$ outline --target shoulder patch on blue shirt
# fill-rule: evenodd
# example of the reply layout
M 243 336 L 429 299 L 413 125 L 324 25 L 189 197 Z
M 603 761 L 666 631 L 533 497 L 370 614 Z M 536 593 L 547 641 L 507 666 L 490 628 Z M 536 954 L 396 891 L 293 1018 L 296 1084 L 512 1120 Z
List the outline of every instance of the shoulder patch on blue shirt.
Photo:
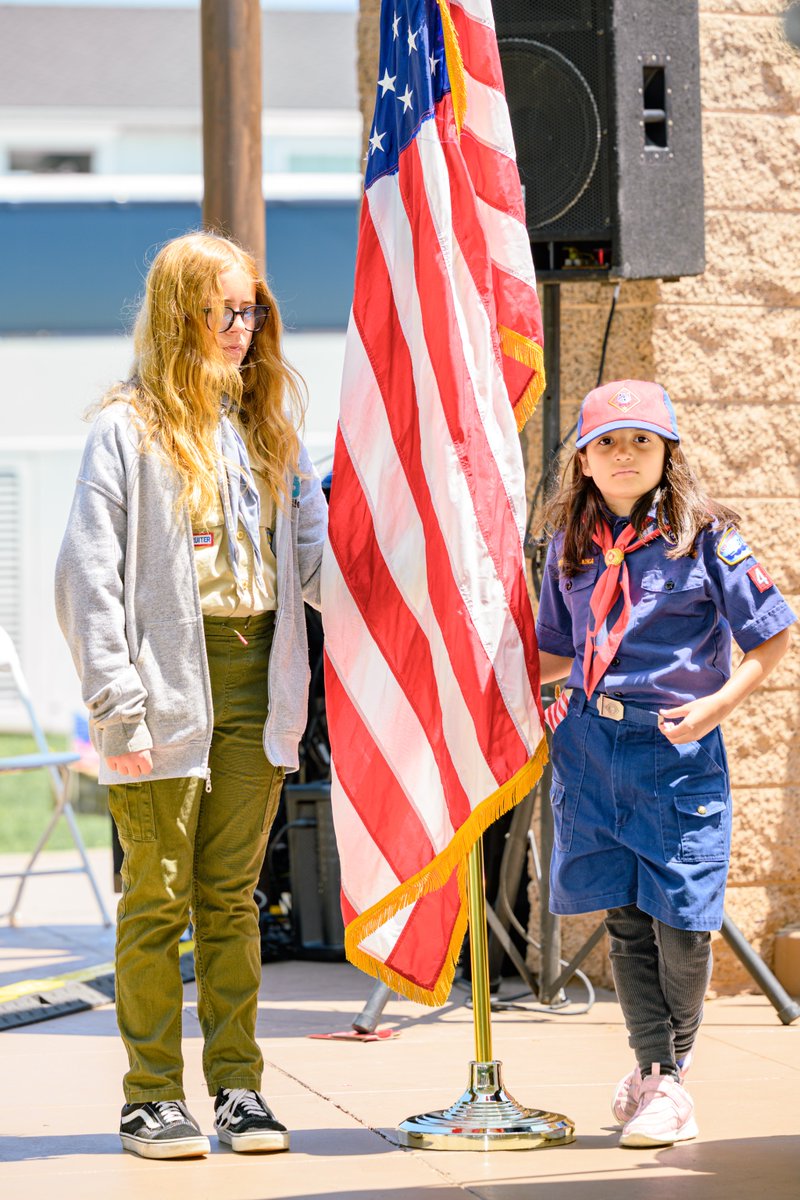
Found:
M 729 566 L 734 566 L 749 556 L 752 556 L 752 551 L 736 529 L 730 528 L 723 533 L 717 547 L 717 556 Z

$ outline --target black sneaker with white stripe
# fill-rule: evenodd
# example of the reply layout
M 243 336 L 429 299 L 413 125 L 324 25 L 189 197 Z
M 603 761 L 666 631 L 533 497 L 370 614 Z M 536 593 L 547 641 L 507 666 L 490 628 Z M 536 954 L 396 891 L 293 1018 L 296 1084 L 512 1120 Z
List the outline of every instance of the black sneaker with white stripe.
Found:
M 239 1152 L 274 1151 L 289 1149 L 289 1134 L 285 1127 L 279 1123 L 259 1092 L 241 1089 L 219 1089 L 215 1101 L 215 1127 L 220 1141 L 230 1145 L 233 1150 Z
M 123 1148 L 145 1158 L 166 1159 L 201 1156 L 210 1153 L 210 1143 L 182 1101 L 155 1101 L 151 1102 L 127 1104 L 123 1106 L 120 1125 L 120 1137 Z

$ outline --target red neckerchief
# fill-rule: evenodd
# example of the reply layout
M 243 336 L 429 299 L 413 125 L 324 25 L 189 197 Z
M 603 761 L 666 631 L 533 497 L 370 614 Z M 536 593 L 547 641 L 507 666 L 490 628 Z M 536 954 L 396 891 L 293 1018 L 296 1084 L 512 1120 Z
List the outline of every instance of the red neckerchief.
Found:
M 636 530 L 629 522 L 616 541 L 612 543 L 612 530 L 604 520 L 596 525 L 593 540 L 603 553 L 607 570 L 598 578 L 591 596 L 590 609 L 595 625 L 588 624 L 584 653 L 584 691 L 589 698 L 614 657 L 629 622 L 631 609 L 628 569 L 624 557 L 661 535 L 661 530 L 655 525 L 634 542 Z M 623 596 L 623 608 L 601 647 L 597 647 L 597 639 L 619 595 Z

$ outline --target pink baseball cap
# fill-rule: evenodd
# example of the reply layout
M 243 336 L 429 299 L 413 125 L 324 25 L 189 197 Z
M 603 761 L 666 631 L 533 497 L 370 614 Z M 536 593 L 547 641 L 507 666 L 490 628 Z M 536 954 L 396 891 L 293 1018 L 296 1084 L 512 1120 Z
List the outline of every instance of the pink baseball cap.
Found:
M 596 438 L 619 428 L 641 428 L 657 434 L 666 439 L 680 441 L 675 413 L 667 392 L 657 383 L 632 380 L 610 382 L 590 391 L 583 400 L 578 421 L 576 446 L 580 449 Z

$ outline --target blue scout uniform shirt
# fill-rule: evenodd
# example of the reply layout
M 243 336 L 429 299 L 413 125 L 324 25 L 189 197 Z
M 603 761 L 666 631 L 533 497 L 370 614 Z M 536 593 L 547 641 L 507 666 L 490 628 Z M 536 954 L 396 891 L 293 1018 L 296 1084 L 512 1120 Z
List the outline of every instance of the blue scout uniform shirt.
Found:
M 793 623 L 796 617 L 738 532 L 729 528 L 703 529 L 696 542 L 697 556 L 667 560 L 668 543 L 660 537 L 626 556 L 630 583 L 631 617 L 621 642 L 597 690 L 629 702 L 661 707 L 675 706 L 717 692 L 731 674 L 731 637 L 746 653 Z M 557 534 L 548 549 L 538 610 L 537 635 L 540 650 L 575 659 L 566 686 L 583 688 L 583 659 L 592 590 L 600 572 L 606 569 L 599 549 L 576 577 L 559 578 L 558 564 L 564 534 Z M 615 541 L 628 522 L 628 517 L 613 518 L 612 532 Z M 611 625 L 620 605 L 608 616 Z

